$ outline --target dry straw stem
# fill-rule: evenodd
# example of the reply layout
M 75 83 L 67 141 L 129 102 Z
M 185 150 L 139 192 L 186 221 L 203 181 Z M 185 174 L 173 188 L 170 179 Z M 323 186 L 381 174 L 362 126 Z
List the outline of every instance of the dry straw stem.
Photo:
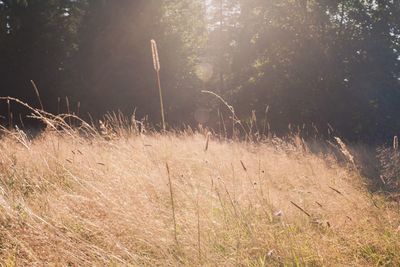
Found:
M 235 125 L 238 123 L 241 127 L 244 132 L 245 132 L 247 137 L 249 137 L 249 135 L 245 128 L 243 126 L 238 118 L 235 114 L 235 111 L 233 106 L 228 104 L 228 102 L 226 101 L 220 96 L 214 92 L 205 90 L 200 91 L 203 93 L 210 94 L 214 96 L 222 102 L 229 110 L 232 114 L 232 138 L 235 138 Z
M 79 118 L 80 114 L 81 103 L 82 102 L 78 101 L 77 106 L 77 111 L 76 116 L 78 116 Z
M 334 137 L 337 142 L 339 145 L 340 150 L 347 159 L 353 166 L 356 170 L 357 169 L 356 166 L 353 155 L 350 152 L 346 144 L 338 137 Z
M 267 135 L 266 132 L 268 122 L 268 118 L 267 118 L 269 110 L 269 106 L 267 106 L 264 113 L 263 130 L 263 134 L 266 135 Z
M 19 113 L 19 119 L 22 127 L 24 130 L 25 127 L 22 117 L 21 113 Z
M 67 110 L 68 115 L 72 114 L 71 113 L 70 108 L 69 98 L 67 96 L 65 97 Z M 72 125 L 72 121 L 70 117 L 68 119 L 69 125 L 73 126 Z
M 57 115 L 60 114 L 60 105 L 61 99 L 59 96 L 57 99 Z
M 42 103 L 38 88 L 37 87 L 34 81 L 32 80 L 30 81 L 35 91 L 35 93 L 38 99 L 41 109 L 42 110 L 44 110 L 43 103 Z
M 172 213 L 174 229 L 174 237 L 176 244 L 177 245 L 178 245 L 177 232 L 177 228 L 175 210 L 175 206 L 173 190 L 172 182 L 170 173 L 170 169 L 168 163 L 166 163 L 167 174 L 168 176 L 169 186 L 171 205 Z
M 306 215 L 309 217 L 311 217 L 311 215 L 301 207 L 297 204 L 295 202 L 291 201 L 291 204 L 301 211 Z
M 202 260 L 201 249 L 201 233 L 200 216 L 200 209 L 199 198 L 199 194 L 198 190 L 196 196 L 196 200 L 197 218 L 197 233 L 198 239 L 198 254 L 199 262 L 200 264 Z
M 11 106 L 10 99 L 7 98 L 7 103 L 8 119 L 8 125 L 9 129 L 12 129 L 13 124 L 13 120 L 11 110 Z
M 210 136 L 211 136 L 211 132 L 207 132 L 206 136 L 206 140 L 205 149 L 203 150 L 207 151 L 209 146 Z

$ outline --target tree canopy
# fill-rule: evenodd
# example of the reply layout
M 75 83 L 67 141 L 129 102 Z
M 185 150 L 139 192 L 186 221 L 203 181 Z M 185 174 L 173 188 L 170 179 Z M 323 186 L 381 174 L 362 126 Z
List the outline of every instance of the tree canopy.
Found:
M 95 118 L 110 110 L 120 110 L 125 113 L 136 111 L 138 116 L 147 116 L 155 123 L 159 122 L 158 98 L 149 42 L 154 38 L 158 43 L 161 65 L 161 80 L 165 96 L 167 121 L 171 126 L 194 125 L 200 122 L 210 127 L 217 127 L 222 115 L 228 118 L 229 114 L 213 97 L 200 93 L 205 89 L 215 92 L 234 106 L 238 117 L 244 122 L 256 114 L 260 129 L 267 122 L 270 133 L 283 134 L 294 130 L 306 133 L 316 128 L 323 135 L 332 130 L 351 140 L 381 141 L 399 132 L 400 90 L 400 2 L 392 0 L 164 0 L 0 0 L 0 95 L 17 97 L 33 105 L 38 105 L 30 79 L 38 85 L 45 109 L 57 113 L 59 98 L 63 104 L 60 109 L 65 109 L 64 100 L 67 96 L 74 111 L 79 100 L 83 116 L 90 112 Z M 204 67 L 213 76 L 201 81 L 198 69 Z M 5 104 L 0 102 L 2 115 L 6 114 Z M 198 112 L 207 114 L 199 120 Z

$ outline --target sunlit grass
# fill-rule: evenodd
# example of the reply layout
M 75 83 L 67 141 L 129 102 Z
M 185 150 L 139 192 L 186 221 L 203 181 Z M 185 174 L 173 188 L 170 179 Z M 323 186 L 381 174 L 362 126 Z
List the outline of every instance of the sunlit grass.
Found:
M 371 196 L 366 190 L 363 179 L 358 173 L 338 164 L 331 155 L 312 155 L 303 148 L 274 138 L 258 144 L 211 140 L 207 141 L 207 135 L 189 133 L 160 135 L 155 133 L 145 135 L 132 132 L 116 133 L 110 138 L 101 135 L 86 137 L 49 130 L 32 141 L 27 140 L 20 132 L 7 133 L 0 141 L 0 158 L 1 260 L 8 266 L 55 264 L 64 265 L 104 265 L 171 266 L 181 265 L 230 266 L 294 266 L 374 266 L 379 265 L 394 266 L 400 264 L 400 241 L 398 232 L 399 214 L 394 205 L 379 196 Z

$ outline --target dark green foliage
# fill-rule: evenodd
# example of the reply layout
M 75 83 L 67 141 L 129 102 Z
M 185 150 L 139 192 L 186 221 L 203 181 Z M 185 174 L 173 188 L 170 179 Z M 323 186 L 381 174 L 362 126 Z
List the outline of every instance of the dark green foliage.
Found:
M 0 5 L 0 94 L 15 96 L 37 105 L 29 80 L 34 80 L 38 84 L 46 110 L 55 112 L 57 108 L 57 97 L 69 96 L 73 112 L 79 99 L 82 103 L 82 114 L 102 115 L 108 110 L 120 109 L 128 114 L 136 108 L 139 117 L 149 115 L 152 122 L 159 122 L 158 100 L 149 41 L 155 38 L 160 49 L 161 77 L 165 96 L 167 121 L 171 125 L 196 124 L 195 112 L 212 112 L 208 126 L 219 127 L 218 107 L 227 120 L 229 113 L 208 96 L 201 94 L 202 89 L 215 91 L 235 107 L 238 116 L 245 121 L 254 110 L 262 130 L 266 107 L 269 107 L 268 120 L 272 133 L 283 134 L 298 128 L 305 136 L 319 128 L 319 134 L 328 135 L 328 123 L 338 134 L 353 140 L 376 142 L 392 136 L 400 130 L 400 121 L 397 114 L 400 109 L 400 71 L 399 67 L 400 45 L 400 2 L 391 0 L 359 0 L 355 1 L 299 0 L 122 0 L 118 1 L 102 0 L 29 0 L 21 1 L 1 0 Z M 203 84 L 195 75 L 196 64 L 206 62 L 213 66 L 214 74 L 211 80 Z M 64 103 L 60 110 L 66 111 Z
M 361 1 L 243 1 L 243 5 L 248 6 L 242 16 L 244 29 L 240 34 L 239 50 L 236 54 L 237 67 L 244 73 L 242 81 L 237 82 L 236 87 L 243 86 L 239 93 L 239 106 L 244 106 L 243 100 L 247 102 L 252 101 L 253 106 L 261 115 L 265 108 L 261 105 L 269 105 L 272 128 L 286 130 L 288 124 L 301 126 L 305 124 L 315 123 L 321 131 L 327 129 L 326 123 L 330 123 L 341 134 L 351 138 L 371 140 L 381 138 L 386 134 L 391 135 L 399 126 L 400 119 L 395 118 L 399 87 L 398 51 L 392 50 L 397 46 L 398 24 L 390 21 L 395 12 L 399 13 L 399 7 L 388 3 L 365 4 Z M 243 65 L 243 60 L 249 60 L 248 64 Z

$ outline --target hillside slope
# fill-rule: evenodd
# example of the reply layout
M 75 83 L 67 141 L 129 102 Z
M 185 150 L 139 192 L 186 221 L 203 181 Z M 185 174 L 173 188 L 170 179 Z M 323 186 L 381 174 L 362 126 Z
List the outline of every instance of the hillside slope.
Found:
M 338 164 L 332 155 L 316 155 L 277 139 L 260 144 L 221 142 L 212 139 L 205 152 L 205 136 L 198 134 L 133 136 L 108 140 L 99 137 L 90 139 L 48 132 L 30 142 L 20 134 L 4 136 L 0 142 L 0 258 L 5 266 L 41 266 L 45 264 L 81 266 L 97 265 L 136 266 L 218 266 L 373 266 L 377 265 L 400 266 L 400 234 L 397 230 L 400 224 L 398 207 L 379 196 L 371 195 L 366 189 L 363 179 L 358 173 Z

